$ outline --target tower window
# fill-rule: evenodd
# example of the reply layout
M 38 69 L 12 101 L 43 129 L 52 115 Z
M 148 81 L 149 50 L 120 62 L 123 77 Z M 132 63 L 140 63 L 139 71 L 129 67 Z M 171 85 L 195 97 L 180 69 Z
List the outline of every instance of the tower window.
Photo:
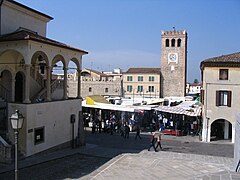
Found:
M 92 88 L 90 86 L 89 88 L 89 92 L 92 92 Z
M 172 39 L 171 42 L 171 47 L 175 47 L 175 39 Z
M 105 88 L 105 93 L 108 93 L 108 88 Z
M 169 39 L 166 39 L 166 47 L 169 47 Z
M 181 39 L 178 39 L 177 42 L 177 47 L 181 47 Z

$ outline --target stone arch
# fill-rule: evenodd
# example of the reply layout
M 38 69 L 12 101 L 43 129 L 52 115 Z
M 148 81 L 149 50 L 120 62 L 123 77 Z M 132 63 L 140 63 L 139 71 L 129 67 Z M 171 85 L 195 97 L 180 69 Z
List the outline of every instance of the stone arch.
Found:
M 31 59 L 32 71 L 33 75 L 34 73 L 34 78 L 38 77 L 37 76 L 37 73 L 43 75 L 47 76 L 46 75 L 47 68 L 49 65 L 49 60 L 47 56 L 44 52 L 40 51 L 36 51 L 33 55 Z
M 231 140 L 232 138 L 232 126 L 231 122 L 225 119 L 218 119 L 214 120 L 211 124 L 211 131 L 210 135 L 211 135 L 210 137 L 211 141 L 220 140 Z
M 24 94 L 25 90 L 25 86 L 24 86 L 25 84 L 26 76 L 24 72 L 20 71 L 18 71 L 15 76 L 15 102 L 20 102 L 21 104 L 24 100 L 25 96 Z
M 175 47 L 175 39 L 172 39 L 171 42 L 171 47 Z
M 9 49 L 4 51 L 0 54 L 0 57 L 1 65 L 6 65 L 10 67 L 13 66 L 15 67 L 16 65 L 20 66 L 25 64 L 25 61 L 23 55 L 18 51 L 13 49 Z
M 78 78 L 80 71 L 80 66 L 79 61 L 75 58 L 71 58 L 68 64 L 67 70 L 68 68 L 67 75 L 68 73 L 68 78 L 67 82 L 68 86 L 67 87 L 68 97 L 74 98 L 78 97 L 78 92 L 80 81 Z
M 169 47 L 169 39 L 166 39 L 165 46 L 168 47 Z
M 178 39 L 177 42 L 177 47 L 181 47 L 181 39 Z
M 1 72 L 0 75 L 1 80 L 0 83 L 0 97 L 2 97 L 6 102 L 10 102 L 11 101 L 12 91 L 12 87 L 10 82 L 9 84 L 9 80 L 12 80 L 13 75 L 11 71 L 12 70 L 7 69 L 3 69 L 5 70 L 0 71 Z

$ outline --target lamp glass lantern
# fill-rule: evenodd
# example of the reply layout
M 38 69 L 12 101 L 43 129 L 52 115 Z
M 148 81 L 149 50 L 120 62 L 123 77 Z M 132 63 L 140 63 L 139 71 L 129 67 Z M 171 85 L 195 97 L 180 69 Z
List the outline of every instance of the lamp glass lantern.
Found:
M 16 110 L 17 111 L 13 114 L 12 114 L 10 118 L 13 130 L 18 130 L 22 128 L 24 118 L 22 114 L 18 112 L 20 111 Z

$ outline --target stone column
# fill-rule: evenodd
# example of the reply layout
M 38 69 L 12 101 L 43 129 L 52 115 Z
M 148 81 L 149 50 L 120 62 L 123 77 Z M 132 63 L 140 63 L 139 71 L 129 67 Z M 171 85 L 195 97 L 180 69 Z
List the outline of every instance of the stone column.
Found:
M 228 139 L 229 137 L 229 122 L 226 120 L 225 119 L 224 126 L 224 139 Z
M 67 95 L 67 70 L 68 70 L 65 66 L 64 68 L 64 79 L 63 92 L 63 99 L 67 99 L 68 98 Z
M 12 78 L 11 83 L 11 102 L 14 102 L 15 100 L 15 80 L 16 82 L 15 78 Z
M 26 70 L 25 79 L 25 97 L 24 95 L 25 99 L 23 102 L 24 103 L 31 103 L 30 98 L 30 69 L 31 65 L 27 64 L 25 66 Z
M 47 71 L 47 82 L 46 86 L 47 90 L 47 101 L 51 101 L 51 84 L 50 86 L 51 80 L 51 67 L 49 66 L 46 67 Z
M 77 94 L 77 98 L 81 98 L 81 70 L 78 70 L 78 85 Z

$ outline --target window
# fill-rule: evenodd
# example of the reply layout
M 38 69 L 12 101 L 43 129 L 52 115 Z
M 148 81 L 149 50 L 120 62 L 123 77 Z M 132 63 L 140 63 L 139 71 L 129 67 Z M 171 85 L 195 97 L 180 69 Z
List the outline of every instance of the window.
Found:
M 105 93 L 108 93 L 108 88 L 105 88 Z
M 177 42 L 177 47 L 181 47 L 181 39 L 178 39 Z
M 166 39 L 166 47 L 169 47 L 169 39 Z
M 154 81 L 154 76 L 149 76 L 149 81 Z
M 172 39 L 171 42 L 171 47 L 175 47 L 175 39 Z
M 154 92 L 154 86 L 148 86 L 148 92 Z
M 226 106 L 231 107 L 231 91 L 216 91 L 216 106 Z
M 143 92 L 143 86 L 138 86 L 138 90 L 136 91 L 140 92 Z
M 127 76 L 127 81 L 132 81 L 132 76 Z
M 37 144 L 44 142 L 44 127 L 42 127 L 34 129 L 34 143 Z
M 143 76 L 138 76 L 138 81 L 143 81 Z
M 219 80 L 228 80 L 228 69 L 220 69 L 219 72 Z
M 130 92 L 132 92 L 132 85 L 128 85 L 127 87 L 127 91 Z
M 89 92 L 92 92 L 92 88 L 90 86 L 89 88 Z

